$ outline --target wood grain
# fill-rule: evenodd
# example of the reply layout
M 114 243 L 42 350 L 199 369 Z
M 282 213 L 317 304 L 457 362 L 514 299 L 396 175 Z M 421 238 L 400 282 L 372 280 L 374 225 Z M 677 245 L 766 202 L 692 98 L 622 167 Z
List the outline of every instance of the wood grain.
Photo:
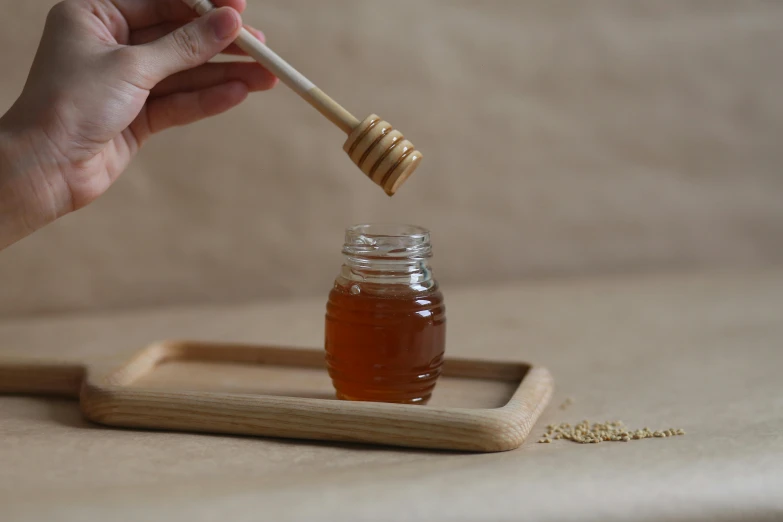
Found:
M 213 365 L 229 363 L 245 365 L 325 369 L 323 350 L 301 349 L 235 344 L 170 341 L 154 344 L 140 351 L 128 361 L 107 371 L 87 370 L 88 365 L 30 364 L 0 363 L 0 393 L 51 393 L 77 396 L 81 387 L 80 403 L 83 414 L 96 423 L 121 427 L 205 432 L 363 443 L 482 452 L 506 451 L 520 446 L 549 401 L 553 387 L 552 378 L 546 369 L 521 363 L 458 359 L 446 359 L 443 377 L 519 382 L 517 389 L 505 405 L 495 408 L 444 407 L 347 401 L 321 398 L 232 393 L 159 387 L 147 388 L 133 385 L 160 365 L 176 361 L 195 361 Z
M 453 362 L 445 369 L 453 376 L 493 378 L 496 372 L 504 379 L 523 377 L 520 385 L 506 406 L 492 409 L 438 408 L 433 407 L 292 397 L 260 396 L 247 394 L 186 391 L 145 390 L 127 385 L 165 360 L 203 360 L 319 367 L 323 365 L 323 352 L 319 350 L 291 350 L 253 346 L 177 342 L 153 345 L 118 370 L 101 377 L 89 376 L 81 397 L 82 410 L 87 417 L 96 422 L 114 426 L 208 432 L 367 443 L 415 447 L 487 452 L 509 450 L 520 446 L 548 401 L 552 391 L 552 378 L 546 370 L 515 363 Z
M 403 134 L 375 114 L 371 114 L 352 130 L 343 146 L 344 150 L 355 164 L 376 184 L 382 187 L 387 194 L 392 196 L 402 184 L 413 172 L 422 160 L 423 156 Z
M 310 398 L 318 398 L 337 401 L 336 393 L 330 377 L 322 368 L 312 368 L 304 366 L 266 365 L 211 361 L 171 360 L 158 365 L 150 372 L 131 382 L 128 386 L 139 389 L 173 391 L 196 391 Z M 455 407 L 471 409 L 497 408 L 506 405 L 519 386 L 519 380 L 502 380 L 440 376 L 431 399 L 426 405 L 436 407 Z
M 5 361 L 0 364 L 0 394 L 52 395 L 78 398 L 85 375 L 85 369 L 83 365 L 52 362 L 44 362 L 37 364 L 29 362 L 21 362 Z

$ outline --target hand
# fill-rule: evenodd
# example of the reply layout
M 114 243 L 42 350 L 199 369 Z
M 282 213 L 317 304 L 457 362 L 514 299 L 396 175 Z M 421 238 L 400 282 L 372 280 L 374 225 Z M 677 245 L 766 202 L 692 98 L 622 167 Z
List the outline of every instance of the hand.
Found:
M 277 80 L 258 64 L 249 62 L 205 63 L 219 53 L 242 54 L 232 43 L 243 25 L 240 16 L 246 0 L 216 0 L 219 8 L 200 18 L 180 0 L 66 0 L 53 7 L 47 19 L 40 46 L 21 96 L 0 122 L 0 221 L 0 233 L 8 233 L 12 204 L 23 208 L 23 214 L 14 216 L 30 232 L 68 212 L 83 207 L 102 194 L 123 171 L 143 143 L 154 133 L 221 113 L 244 101 L 249 92 L 270 89 Z M 0 248 L 10 243 L 7 238 L 0 237 Z M 262 40 L 264 35 L 251 29 Z

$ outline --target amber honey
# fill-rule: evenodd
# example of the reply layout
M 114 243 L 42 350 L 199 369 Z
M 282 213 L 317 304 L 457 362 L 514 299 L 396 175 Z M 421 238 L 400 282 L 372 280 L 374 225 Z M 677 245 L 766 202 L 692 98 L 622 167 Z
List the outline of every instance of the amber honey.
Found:
M 339 399 L 405 403 L 427 403 L 441 371 L 445 349 L 446 325 L 444 300 L 427 262 L 431 251 L 427 230 L 408 226 L 361 225 L 347 230 L 344 251 L 346 260 L 329 296 L 326 313 L 325 343 L 327 366 Z

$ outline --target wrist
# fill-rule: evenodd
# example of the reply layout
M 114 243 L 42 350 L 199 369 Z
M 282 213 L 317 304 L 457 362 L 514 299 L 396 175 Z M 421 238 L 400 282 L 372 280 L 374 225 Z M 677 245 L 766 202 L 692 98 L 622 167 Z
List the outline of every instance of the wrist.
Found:
M 65 203 L 69 200 L 68 189 L 62 181 L 62 176 L 58 175 L 56 165 L 43 165 L 40 159 L 41 145 L 32 133 L 16 128 L 0 117 L 0 250 L 50 223 L 64 213 Z

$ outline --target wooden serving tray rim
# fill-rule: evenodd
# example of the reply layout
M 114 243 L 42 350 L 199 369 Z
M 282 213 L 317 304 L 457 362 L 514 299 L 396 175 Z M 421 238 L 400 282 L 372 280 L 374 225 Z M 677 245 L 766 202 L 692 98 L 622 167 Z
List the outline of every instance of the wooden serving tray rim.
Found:
M 554 382 L 547 369 L 525 363 L 449 358 L 444 363 L 444 376 L 520 382 L 508 403 L 499 407 L 479 409 L 368 402 L 227 392 L 149 389 L 129 385 L 158 366 L 170 361 L 188 361 L 253 364 L 287 367 L 325 368 L 324 350 L 272 346 L 180 340 L 165 340 L 148 345 L 122 364 L 106 368 L 65 364 L 35 364 L 27 360 L 16 365 L 16 374 L 11 374 L 14 364 L 0 363 L 0 375 L 15 375 L 20 392 L 35 391 L 33 387 L 26 388 L 19 377 L 27 370 L 52 377 L 39 391 L 78 396 L 83 414 L 92 421 L 111 426 L 324 440 L 483 452 L 511 450 L 522 444 L 551 397 Z M 0 387 L 0 391 L 9 391 L 8 387 Z

